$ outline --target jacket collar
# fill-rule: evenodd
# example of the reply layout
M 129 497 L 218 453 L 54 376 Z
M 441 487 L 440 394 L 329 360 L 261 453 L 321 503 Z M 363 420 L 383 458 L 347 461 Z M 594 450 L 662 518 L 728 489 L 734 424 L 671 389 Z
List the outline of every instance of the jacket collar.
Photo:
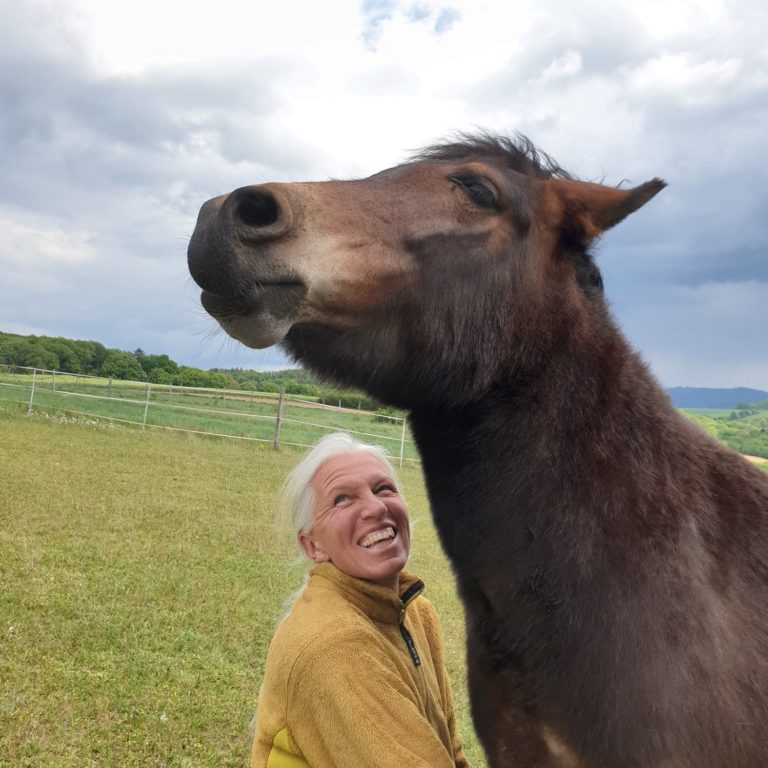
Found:
M 330 588 L 342 593 L 347 600 L 373 620 L 382 623 L 400 624 L 404 608 L 424 590 L 424 584 L 414 576 L 404 571 L 401 572 L 399 580 L 399 594 L 395 594 L 391 589 L 349 575 L 341 571 L 331 563 L 322 563 L 309 570 L 309 585 L 324 588 Z

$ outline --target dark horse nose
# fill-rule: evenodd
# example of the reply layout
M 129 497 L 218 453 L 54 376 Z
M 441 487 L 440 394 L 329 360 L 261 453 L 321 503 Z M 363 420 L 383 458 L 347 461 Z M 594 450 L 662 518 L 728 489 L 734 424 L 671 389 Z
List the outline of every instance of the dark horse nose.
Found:
M 191 274 L 200 287 L 209 292 L 225 295 L 239 292 L 242 285 L 260 279 L 263 270 L 259 263 L 260 250 L 256 246 L 276 239 L 290 230 L 293 224 L 293 211 L 289 196 L 275 185 L 241 187 L 227 195 L 210 200 L 202 206 L 188 250 L 188 262 Z
M 234 222 L 239 222 L 251 227 L 261 228 L 273 225 L 279 219 L 280 209 L 278 203 L 274 195 L 267 189 L 255 186 L 237 189 L 230 195 L 234 199 L 233 214 Z
M 289 230 L 293 223 L 292 207 L 288 198 L 278 185 L 255 185 L 236 189 L 229 195 L 222 208 L 223 220 L 231 222 L 234 235 L 246 242 L 274 240 Z

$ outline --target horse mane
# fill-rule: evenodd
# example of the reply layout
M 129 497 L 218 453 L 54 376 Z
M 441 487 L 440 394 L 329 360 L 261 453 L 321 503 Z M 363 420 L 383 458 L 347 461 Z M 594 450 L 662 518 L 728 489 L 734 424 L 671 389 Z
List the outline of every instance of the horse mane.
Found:
M 417 151 L 411 158 L 411 162 L 430 161 L 459 161 L 471 157 L 501 161 L 508 168 L 519 173 L 539 179 L 559 178 L 564 179 L 574 179 L 572 175 L 561 167 L 551 156 L 536 147 L 532 141 L 518 132 L 512 137 L 494 134 L 489 132 L 469 133 L 461 132 L 450 138 Z

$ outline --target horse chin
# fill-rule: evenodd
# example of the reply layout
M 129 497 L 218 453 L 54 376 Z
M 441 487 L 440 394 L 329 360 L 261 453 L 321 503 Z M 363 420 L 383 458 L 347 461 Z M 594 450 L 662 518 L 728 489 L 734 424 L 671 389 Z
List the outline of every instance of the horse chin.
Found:
M 293 324 L 293 319 L 288 317 L 277 317 L 266 311 L 264 312 L 257 312 L 250 315 L 219 318 L 217 320 L 225 332 L 236 340 L 251 348 L 262 349 L 278 344 L 285 338 Z
M 235 298 L 219 296 L 206 291 L 202 293 L 201 300 L 204 308 L 221 326 L 229 336 L 252 348 L 266 348 L 282 342 L 294 323 L 306 288 L 300 285 L 282 284 L 263 286 L 253 289 L 246 294 Z

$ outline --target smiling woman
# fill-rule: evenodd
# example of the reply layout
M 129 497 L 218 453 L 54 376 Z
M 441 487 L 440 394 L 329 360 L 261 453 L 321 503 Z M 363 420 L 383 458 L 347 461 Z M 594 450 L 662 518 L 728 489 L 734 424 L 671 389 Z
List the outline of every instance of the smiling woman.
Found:
M 251 758 L 251 768 L 348 766 L 446 768 L 467 766 L 454 716 L 451 690 L 444 664 L 439 621 L 431 604 L 422 594 L 424 583 L 404 571 L 410 548 L 410 528 L 407 508 L 399 492 L 396 476 L 385 452 L 338 432 L 321 440 L 294 469 L 284 487 L 284 498 L 300 548 L 314 564 L 306 586 L 277 630 L 268 651 Z
M 299 532 L 300 546 L 314 563 L 331 562 L 347 574 L 370 581 L 397 591 L 400 574 L 408 558 L 410 541 L 408 514 L 391 473 L 378 456 L 368 452 L 357 451 L 338 455 L 326 460 L 316 472 L 311 483 L 315 499 L 314 523 L 310 532 Z

